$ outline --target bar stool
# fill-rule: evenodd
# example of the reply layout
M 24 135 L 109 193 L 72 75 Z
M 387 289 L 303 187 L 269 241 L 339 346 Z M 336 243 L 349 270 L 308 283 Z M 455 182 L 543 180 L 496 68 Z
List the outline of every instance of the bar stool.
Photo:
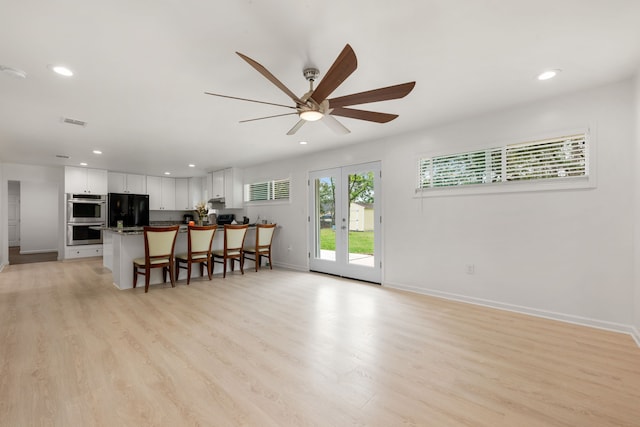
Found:
M 223 263 L 223 278 L 226 278 L 227 260 L 231 260 L 231 271 L 234 271 L 234 261 L 239 261 L 241 273 L 244 274 L 243 265 L 243 247 L 248 225 L 236 225 L 226 224 L 224 227 L 224 248 L 221 250 L 214 250 L 212 253 L 214 262 Z M 222 258 L 224 261 L 217 261 L 216 258 Z
M 255 270 L 258 271 L 261 261 L 263 257 L 267 258 L 270 269 L 272 269 L 271 252 L 271 246 L 276 224 L 256 224 L 256 237 L 255 246 L 244 248 L 243 255 L 244 258 L 252 260 L 255 262 Z M 253 255 L 253 258 L 252 258 L 246 255 Z
M 144 226 L 145 258 L 138 258 L 133 260 L 133 288 L 136 288 L 138 274 L 145 275 L 145 293 L 148 293 L 150 278 L 150 270 L 153 268 L 163 268 L 163 281 L 166 282 L 166 274 L 169 273 L 172 287 L 175 287 L 174 268 L 174 254 L 175 244 L 179 225 L 166 227 L 154 227 Z
M 199 264 L 200 268 L 200 275 L 203 276 L 203 266 L 207 265 L 208 279 L 212 280 L 212 253 L 211 248 L 217 225 L 201 226 L 188 225 L 188 252 L 185 254 L 179 254 L 175 256 L 176 263 L 177 281 L 179 277 L 180 268 L 187 269 L 187 284 L 189 286 L 192 267 L 194 263 Z M 187 266 L 180 266 L 181 262 Z

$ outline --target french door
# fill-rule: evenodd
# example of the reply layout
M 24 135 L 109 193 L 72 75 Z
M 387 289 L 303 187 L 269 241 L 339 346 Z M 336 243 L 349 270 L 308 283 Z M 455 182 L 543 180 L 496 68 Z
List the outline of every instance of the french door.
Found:
M 381 265 L 380 240 L 381 216 L 379 211 L 380 193 L 380 162 L 362 164 L 311 172 L 309 176 L 310 200 L 310 245 L 309 262 L 310 270 L 377 283 L 381 283 Z

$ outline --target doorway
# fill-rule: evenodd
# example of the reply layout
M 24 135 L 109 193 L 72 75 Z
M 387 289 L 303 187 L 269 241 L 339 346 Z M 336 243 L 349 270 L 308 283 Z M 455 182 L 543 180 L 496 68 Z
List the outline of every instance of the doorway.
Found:
M 309 176 L 310 200 L 310 245 L 309 262 L 310 270 L 381 284 L 381 265 L 382 261 L 380 252 L 381 218 L 379 206 L 381 198 L 380 185 L 381 167 L 379 162 L 362 164 L 311 172 Z
M 9 180 L 7 193 L 8 205 L 8 261 L 9 265 L 54 261 L 58 260 L 58 251 L 56 251 L 58 230 L 55 226 L 57 222 L 57 209 L 51 209 L 46 216 L 42 216 L 43 206 L 57 206 L 57 185 L 49 183 L 37 183 Z

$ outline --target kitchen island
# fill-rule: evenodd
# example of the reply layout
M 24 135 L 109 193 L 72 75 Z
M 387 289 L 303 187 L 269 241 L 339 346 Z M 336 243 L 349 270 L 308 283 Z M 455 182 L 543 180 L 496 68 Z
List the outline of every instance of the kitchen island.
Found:
M 133 259 L 138 258 L 143 258 L 145 254 L 144 243 L 144 235 L 141 227 L 120 229 L 116 228 L 107 228 L 103 230 L 103 265 L 112 272 L 114 285 L 120 289 L 129 289 L 133 287 Z M 180 227 L 175 246 L 175 254 L 187 253 L 188 245 L 187 225 Z M 219 226 L 215 234 L 212 249 L 222 249 L 224 245 L 224 228 Z M 152 269 L 150 279 L 150 285 L 163 283 L 161 269 Z M 245 245 L 252 245 L 255 241 L 255 227 L 249 227 L 245 241 Z M 176 271 L 176 280 L 186 280 L 187 270 L 181 269 Z M 222 263 L 214 263 L 214 274 L 222 273 L 223 267 Z M 200 276 L 199 268 L 193 268 L 192 273 L 192 278 Z M 139 277 L 138 282 L 144 289 L 144 277 Z M 170 287 L 169 279 L 166 280 Z

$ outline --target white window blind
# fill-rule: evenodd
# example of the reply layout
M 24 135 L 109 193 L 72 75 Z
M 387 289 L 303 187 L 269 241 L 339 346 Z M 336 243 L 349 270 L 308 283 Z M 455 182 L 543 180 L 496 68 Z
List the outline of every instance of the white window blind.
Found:
M 245 188 L 245 201 L 258 201 L 281 200 L 289 200 L 290 184 L 290 178 L 285 178 L 287 179 L 274 180 L 249 184 Z
M 542 180 L 588 176 L 588 152 L 586 134 L 578 134 L 537 141 L 515 144 L 469 152 L 420 159 L 418 167 L 418 190 L 441 187 L 461 186 L 475 184 L 493 184 L 503 182 Z

